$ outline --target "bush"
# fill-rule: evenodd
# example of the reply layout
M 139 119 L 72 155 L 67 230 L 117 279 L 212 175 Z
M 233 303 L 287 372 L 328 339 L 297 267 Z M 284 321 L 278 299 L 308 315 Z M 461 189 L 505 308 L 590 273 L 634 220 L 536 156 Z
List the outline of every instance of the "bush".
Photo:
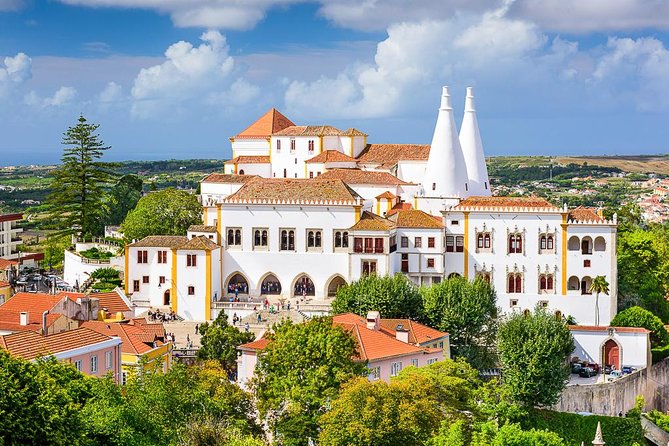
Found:
M 647 414 L 647 418 L 655 424 L 666 432 L 669 432 L 669 415 L 656 410 L 653 410 Z
M 631 327 L 638 327 L 645 328 L 651 332 L 650 338 L 653 347 L 660 347 L 669 344 L 669 334 L 665 328 L 661 319 L 651 312 L 638 306 L 634 306 L 618 313 L 611 322 L 610 326 Z
M 579 444 L 583 442 L 589 445 L 594 437 L 598 421 L 601 425 L 604 439 L 607 446 L 629 446 L 635 443 L 646 444 L 639 418 L 596 416 L 583 416 L 576 414 L 557 412 L 545 410 L 535 410 L 530 412 L 519 421 L 524 430 L 535 429 L 546 429 L 554 432 L 564 439 L 567 444 Z
M 669 357 L 669 345 L 665 345 L 665 346 L 653 348 L 651 349 L 652 357 L 652 361 L 654 364 L 663 360 L 668 357 Z

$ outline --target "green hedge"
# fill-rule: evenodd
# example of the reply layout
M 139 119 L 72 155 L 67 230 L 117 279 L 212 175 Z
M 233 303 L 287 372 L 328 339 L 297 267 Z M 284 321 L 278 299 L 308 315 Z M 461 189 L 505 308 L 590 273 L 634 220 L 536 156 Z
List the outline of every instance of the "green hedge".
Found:
M 530 413 L 523 419 L 519 421 L 523 429 L 545 429 L 556 433 L 564 439 L 567 444 L 577 446 L 584 442 L 590 444 L 594 437 L 598 421 L 601 422 L 603 436 L 607 446 L 631 446 L 635 443 L 646 445 L 639 418 L 613 417 L 591 415 L 587 416 L 543 410 L 537 410 Z
M 654 364 L 661 361 L 666 358 L 669 357 L 669 345 L 665 345 L 665 346 L 653 348 L 651 351 L 652 353 L 652 360 L 653 364 Z
M 657 410 L 653 410 L 647 414 L 647 418 L 655 424 L 666 432 L 669 432 L 669 414 L 665 414 Z

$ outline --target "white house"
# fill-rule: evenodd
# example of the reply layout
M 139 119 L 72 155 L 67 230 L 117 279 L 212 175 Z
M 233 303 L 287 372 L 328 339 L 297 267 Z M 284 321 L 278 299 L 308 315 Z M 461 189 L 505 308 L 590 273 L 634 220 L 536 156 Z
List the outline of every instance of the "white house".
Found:
M 569 327 L 576 347 L 572 357 L 599 364 L 603 366 L 608 365 L 619 371 L 623 366 L 630 366 L 639 369 L 648 367 L 651 363 L 651 349 L 649 331 L 643 328 L 624 327 L 588 326 L 577 325 Z

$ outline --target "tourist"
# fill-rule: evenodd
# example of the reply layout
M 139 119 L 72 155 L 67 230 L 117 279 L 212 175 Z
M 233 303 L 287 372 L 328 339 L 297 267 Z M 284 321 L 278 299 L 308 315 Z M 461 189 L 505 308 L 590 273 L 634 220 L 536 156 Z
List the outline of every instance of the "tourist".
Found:
M 257 323 L 261 325 L 262 319 L 260 312 L 258 312 L 257 315 Z
M 248 332 L 249 332 L 250 328 L 248 321 L 245 325 L 245 331 Z
M 199 326 L 196 322 L 195 329 L 195 333 L 196 335 L 200 332 L 198 330 Z

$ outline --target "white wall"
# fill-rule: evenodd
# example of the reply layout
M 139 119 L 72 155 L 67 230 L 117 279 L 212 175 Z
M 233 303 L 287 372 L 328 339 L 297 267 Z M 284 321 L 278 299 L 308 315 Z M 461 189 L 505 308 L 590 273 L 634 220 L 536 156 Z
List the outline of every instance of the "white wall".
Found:
M 70 285 L 74 286 L 78 280 L 79 286 L 89 278 L 91 273 L 98 269 L 111 267 L 120 271 L 120 277 L 122 277 L 125 268 L 124 255 L 111 258 L 109 263 L 85 263 L 89 259 L 84 259 L 79 255 L 68 250 L 64 250 L 64 265 L 63 280 Z M 95 260 L 89 260 L 89 262 L 95 262 Z
M 397 167 L 397 177 L 406 182 L 418 184 L 422 183 L 424 176 L 426 166 L 427 162 L 426 160 L 415 161 L 399 161 Z
M 631 333 L 621 332 L 614 329 L 613 337 L 609 335 L 605 326 L 600 331 L 596 331 L 571 329 L 576 348 L 572 356 L 576 356 L 583 359 L 602 365 L 603 360 L 602 353 L 604 343 L 609 339 L 614 339 L 618 344 L 620 348 L 620 362 L 621 366 L 632 366 L 638 368 L 643 368 L 650 365 L 650 343 L 648 333 Z
M 128 264 L 129 267 L 127 288 L 129 296 L 132 296 L 132 300 L 149 301 L 151 307 L 164 307 L 164 293 L 172 287 L 171 283 L 172 275 L 172 251 L 170 248 L 144 247 L 131 247 L 128 248 L 129 255 Z M 137 262 L 137 251 L 146 249 L 148 258 L 146 264 Z M 167 251 L 167 263 L 158 263 L 158 251 Z M 139 292 L 133 291 L 133 280 L 139 280 Z M 166 280 L 165 284 L 159 284 L 159 276 L 164 276 Z M 143 284 L 143 276 L 149 276 L 149 284 Z

